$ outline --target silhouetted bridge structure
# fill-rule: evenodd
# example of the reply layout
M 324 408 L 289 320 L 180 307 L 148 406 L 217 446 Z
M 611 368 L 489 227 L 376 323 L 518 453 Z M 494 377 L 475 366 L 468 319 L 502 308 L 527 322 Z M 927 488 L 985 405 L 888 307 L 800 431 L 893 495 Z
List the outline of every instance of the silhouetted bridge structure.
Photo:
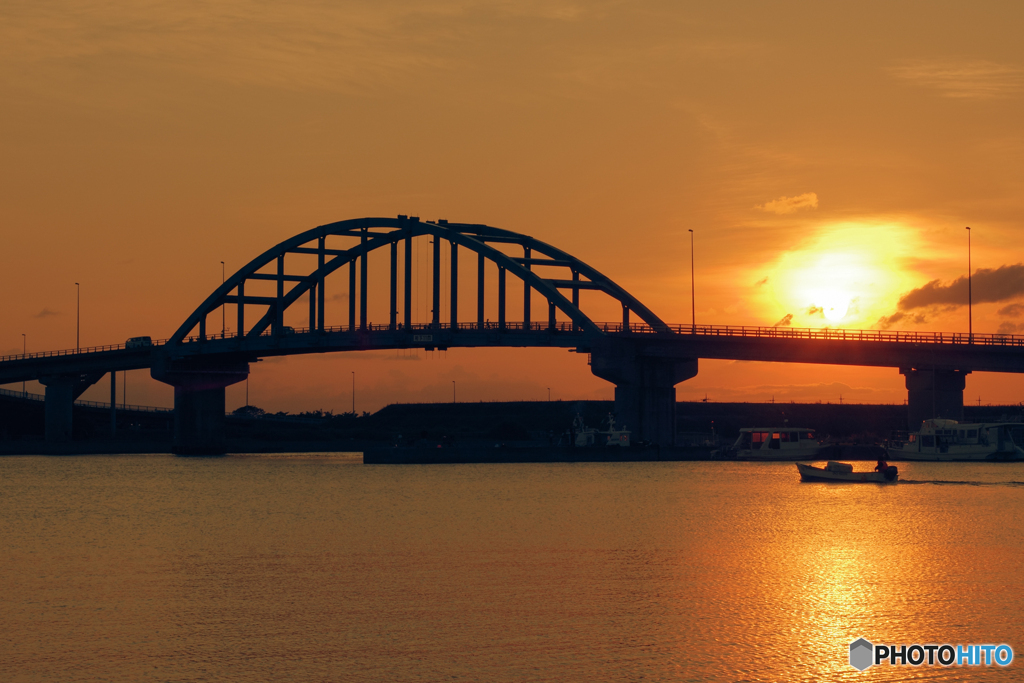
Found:
M 0 384 L 35 379 L 46 385 L 46 430 L 49 441 L 70 439 L 72 401 L 109 372 L 113 403 L 115 372 L 149 367 L 153 377 L 175 388 L 175 450 L 181 453 L 222 452 L 225 388 L 248 377 L 249 364 L 263 357 L 375 349 L 487 347 L 556 347 L 588 354 L 592 373 L 615 384 L 616 413 L 640 439 L 670 446 L 675 434 L 675 385 L 696 375 L 699 358 L 893 367 L 906 376 L 910 425 L 928 417 L 962 417 L 965 375 L 973 371 L 1024 372 L 1024 336 L 668 324 L 606 276 L 572 256 L 532 237 L 483 225 L 427 221 L 401 216 L 349 220 L 317 227 L 282 242 L 247 264 L 216 289 L 168 339 L 145 346 L 116 345 L 0 358 Z M 386 322 L 371 322 L 369 255 L 378 249 L 387 256 L 385 285 L 373 280 L 387 295 Z M 327 325 L 327 277 L 342 269 L 348 324 Z M 581 308 L 581 292 L 592 292 L 615 303 L 622 317 L 614 322 L 596 322 Z M 233 304 L 234 333 L 210 333 L 208 322 Z M 509 274 L 520 289 L 520 320 L 508 319 Z M 461 321 L 459 300 L 470 289 L 476 315 Z M 430 295 L 426 321 L 414 316 L 416 295 Z M 304 327 L 285 325 L 285 311 L 295 307 L 303 317 Z M 425 240 L 429 268 L 413 261 Z M 460 268 L 462 252 L 472 260 Z

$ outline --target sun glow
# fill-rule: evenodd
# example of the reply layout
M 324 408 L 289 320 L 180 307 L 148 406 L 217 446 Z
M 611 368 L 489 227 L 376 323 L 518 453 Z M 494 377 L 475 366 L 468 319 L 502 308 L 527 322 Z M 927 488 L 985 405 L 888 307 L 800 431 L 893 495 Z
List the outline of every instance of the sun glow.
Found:
M 783 316 L 789 316 L 785 324 L 802 327 L 835 326 L 868 328 L 882 316 L 892 311 L 908 275 L 901 266 L 904 258 L 918 241 L 917 233 L 901 226 L 881 225 L 844 224 L 821 228 L 815 237 L 801 248 L 783 253 L 771 268 L 769 279 L 771 293 Z

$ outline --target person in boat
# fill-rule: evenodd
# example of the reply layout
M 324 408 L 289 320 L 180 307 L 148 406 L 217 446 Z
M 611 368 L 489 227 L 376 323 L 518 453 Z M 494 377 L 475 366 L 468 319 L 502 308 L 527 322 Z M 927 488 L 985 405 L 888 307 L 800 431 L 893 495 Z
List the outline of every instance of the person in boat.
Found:
M 885 473 L 889 466 L 884 458 L 879 458 L 879 459 L 874 469 L 878 472 Z

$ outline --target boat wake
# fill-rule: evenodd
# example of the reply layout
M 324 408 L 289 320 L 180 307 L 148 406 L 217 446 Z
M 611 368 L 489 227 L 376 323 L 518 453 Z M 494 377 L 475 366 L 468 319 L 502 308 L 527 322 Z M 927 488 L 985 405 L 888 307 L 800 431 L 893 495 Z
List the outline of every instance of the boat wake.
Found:
M 943 485 L 980 486 L 997 486 L 1024 487 L 1024 482 L 1013 481 L 1005 482 L 958 481 L 952 480 L 916 480 L 900 479 L 900 484 L 920 484 Z

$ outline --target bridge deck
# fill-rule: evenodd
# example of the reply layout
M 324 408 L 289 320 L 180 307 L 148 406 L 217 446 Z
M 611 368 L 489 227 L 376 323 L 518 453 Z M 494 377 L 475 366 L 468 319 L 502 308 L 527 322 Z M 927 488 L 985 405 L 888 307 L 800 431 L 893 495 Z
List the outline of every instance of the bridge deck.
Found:
M 656 355 L 696 358 L 895 367 L 935 367 L 975 371 L 1024 372 L 1024 336 L 1009 335 L 926 332 L 705 325 L 668 325 L 668 331 L 658 332 L 645 323 L 596 323 L 602 337 L 644 339 Z M 397 325 L 335 326 L 319 331 L 306 328 L 286 328 L 287 334 L 264 333 L 254 336 L 209 335 L 204 339 L 189 337 L 173 349 L 174 357 L 231 355 L 255 358 L 272 356 L 377 349 L 484 347 L 556 347 L 586 350 L 596 337 L 564 321 L 551 328 L 545 322 L 483 323 Z M 107 372 L 151 367 L 155 353 L 169 350 L 161 339 L 148 348 L 121 344 L 31 353 L 0 357 L 0 384 L 35 379 L 49 375 Z

